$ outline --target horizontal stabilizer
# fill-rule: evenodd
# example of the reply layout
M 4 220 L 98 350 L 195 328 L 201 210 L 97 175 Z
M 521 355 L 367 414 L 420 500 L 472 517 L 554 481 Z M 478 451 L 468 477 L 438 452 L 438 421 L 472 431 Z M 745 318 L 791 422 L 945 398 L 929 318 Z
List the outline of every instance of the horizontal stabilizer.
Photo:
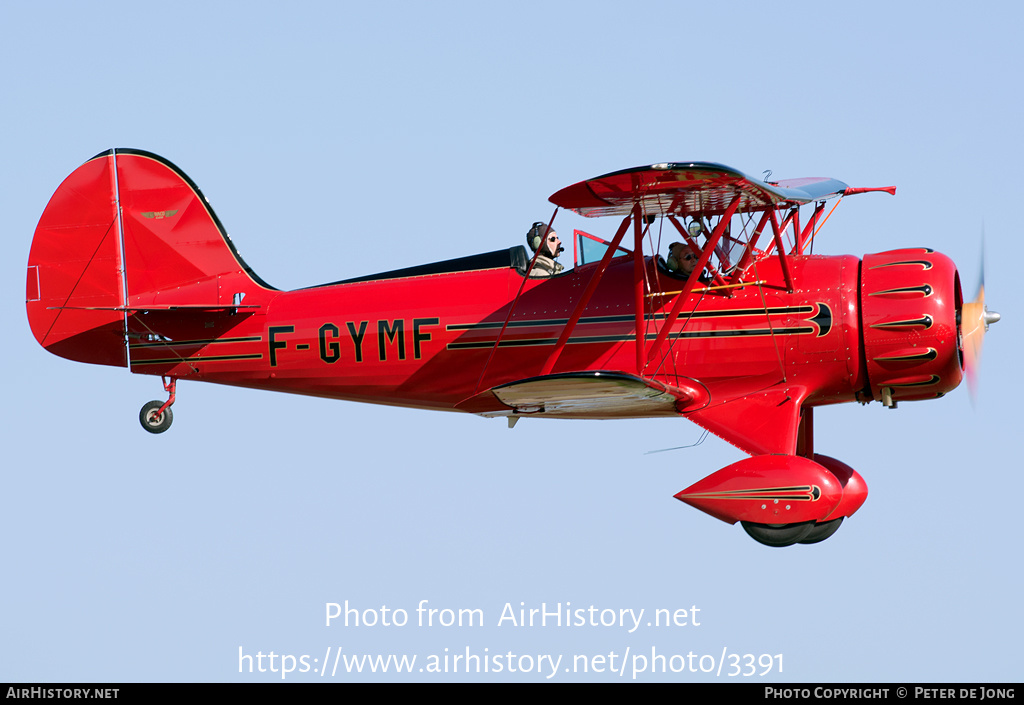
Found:
M 260 309 L 260 305 L 227 305 L 223 304 L 197 305 L 166 304 L 162 305 L 129 306 L 95 307 L 60 306 L 48 307 L 48 310 L 81 310 L 104 311 L 114 311 L 132 313 L 136 312 L 157 311 L 193 310 L 200 311 L 246 311 Z

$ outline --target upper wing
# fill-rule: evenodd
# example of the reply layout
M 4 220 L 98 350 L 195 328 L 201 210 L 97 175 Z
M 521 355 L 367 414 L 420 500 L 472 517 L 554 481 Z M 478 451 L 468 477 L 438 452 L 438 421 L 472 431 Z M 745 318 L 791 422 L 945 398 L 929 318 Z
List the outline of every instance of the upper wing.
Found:
M 798 205 L 844 195 L 849 188 L 845 183 L 829 178 L 808 178 L 770 183 L 755 179 L 725 165 L 703 162 L 665 163 L 622 170 L 577 183 L 553 194 L 549 200 L 557 206 L 570 209 L 584 216 L 628 215 L 638 201 L 646 215 L 707 216 L 722 215 L 737 196 L 741 199 L 738 212 L 762 211 L 788 204 Z

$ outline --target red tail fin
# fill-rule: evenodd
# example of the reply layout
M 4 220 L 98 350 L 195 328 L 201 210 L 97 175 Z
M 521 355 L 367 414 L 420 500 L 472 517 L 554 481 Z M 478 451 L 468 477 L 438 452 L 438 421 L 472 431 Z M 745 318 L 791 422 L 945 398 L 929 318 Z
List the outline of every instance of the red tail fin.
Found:
M 28 264 L 27 305 L 30 326 L 39 343 L 55 354 L 78 361 L 126 366 L 126 317 L 143 308 L 176 306 L 205 307 L 230 306 L 237 295 L 268 288 L 242 261 L 209 204 L 192 181 L 172 163 L 145 151 L 116 149 L 100 154 L 79 167 L 63 182 L 49 202 L 36 229 Z
M 117 227 L 113 155 L 99 155 L 75 170 L 54 193 L 42 215 L 36 230 L 29 258 L 27 284 L 27 306 L 30 325 L 37 340 L 53 353 L 73 360 L 123 366 L 127 364 L 124 330 L 124 312 L 116 309 L 125 305 L 120 271 L 121 257 Z

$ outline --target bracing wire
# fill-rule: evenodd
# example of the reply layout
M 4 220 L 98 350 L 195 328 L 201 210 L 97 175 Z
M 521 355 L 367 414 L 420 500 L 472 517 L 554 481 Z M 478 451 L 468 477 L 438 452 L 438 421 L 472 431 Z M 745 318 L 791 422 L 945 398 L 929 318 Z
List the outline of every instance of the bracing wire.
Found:
M 705 429 L 702 434 L 696 442 L 692 444 L 670 448 L 654 450 L 645 452 L 644 455 L 648 455 L 677 450 L 691 448 L 701 445 L 710 433 Z

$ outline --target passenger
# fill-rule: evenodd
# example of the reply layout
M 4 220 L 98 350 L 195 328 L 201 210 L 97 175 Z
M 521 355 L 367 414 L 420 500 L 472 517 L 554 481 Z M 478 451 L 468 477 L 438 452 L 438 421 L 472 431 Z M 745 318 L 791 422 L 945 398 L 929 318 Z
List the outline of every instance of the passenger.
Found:
M 555 260 L 564 249 L 555 231 L 542 222 L 535 222 L 527 233 L 527 243 L 533 252 L 540 250 L 535 259 L 533 267 L 529 274 L 529 278 L 536 278 L 549 277 L 557 274 L 563 270 L 563 265 Z
M 697 263 L 698 257 L 688 246 L 680 242 L 674 242 L 669 245 L 669 252 L 666 261 L 666 265 L 669 270 L 682 275 L 687 278 L 692 274 Z M 701 282 L 705 282 L 709 281 L 703 274 L 699 277 Z
M 696 257 L 690 248 L 683 243 L 679 242 L 674 242 L 669 245 L 666 263 L 667 268 L 671 271 L 680 273 L 688 277 L 692 271 L 696 263 Z

